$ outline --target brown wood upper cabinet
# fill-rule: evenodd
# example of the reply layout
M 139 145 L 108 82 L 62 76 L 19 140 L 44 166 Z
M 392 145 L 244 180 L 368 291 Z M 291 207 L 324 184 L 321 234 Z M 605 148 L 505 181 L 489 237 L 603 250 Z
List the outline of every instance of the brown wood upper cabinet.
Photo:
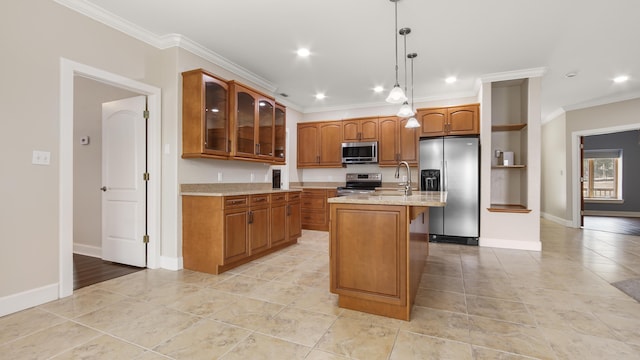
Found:
M 442 108 L 425 108 L 417 110 L 417 118 L 421 125 L 420 137 L 424 137 L 454 135 L 470 135 L 479 134 L 479 104 Z
M 231 152 L 228 103 L 228 83 L 201 69 L 183 72 L 183 103 L 182 114 L 183 136 L 183 158 L 197 157 L 228 158 Z
M 182 117 L 183 129 L 183 158 L 209 158 L 245 160 L 272 163 L 281 163 L 285 161 L 286 108 L 268 96 L 234 81 L 226 81 L 213 75 L 202 69 L 183 72 L 183 113 Z
M 399 161 L 407 161 L 410 166 L 418 166 L 418 128 L 405 128 L 405 124 L 409 119 L 394 117 L 379 118 L 379 155 L 378 153 L 379 166 L 396 166 Z
M 342 167 L 342 162 L 341 150 L 342 132 L 343 129 L 341 121 L 329 121 L 325 122 L 309 122 L 297 124 L 297 152 L 298 150 L 297 165 L 298 168 L 324 167 Z
M 369 117 L 367 118 L 361 118 L 342 120 L 343 130 L 343 141 L 347 142 L 348 141 L 354 142 L 363 141 L 378 141 L 378 117 Z
M 230 81 L 231 96 L 231 118 L 234 125 L 235 143 L 235 150 L 234 157 L 239 157 L 253 159 L 260 159 L 270 161 L 274 160 L 274 145 L 275 133 L 274 129 L 275 119 L 275 101 L 263 94 L 235 82 Z

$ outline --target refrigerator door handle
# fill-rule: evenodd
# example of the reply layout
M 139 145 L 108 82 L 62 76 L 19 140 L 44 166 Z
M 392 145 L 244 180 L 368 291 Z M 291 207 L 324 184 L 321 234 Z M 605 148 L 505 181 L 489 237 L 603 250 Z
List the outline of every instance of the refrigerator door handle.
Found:
M 444 181 L 443 191 L 448 191 L 448 175 L 447 162 L 445 159 L 443 162 L 443 179 L 444 177 L 443 183 Z

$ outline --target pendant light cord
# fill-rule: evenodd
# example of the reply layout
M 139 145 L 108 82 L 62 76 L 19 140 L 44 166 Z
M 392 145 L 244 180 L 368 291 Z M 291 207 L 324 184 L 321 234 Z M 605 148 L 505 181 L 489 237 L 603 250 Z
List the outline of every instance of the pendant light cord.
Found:
M 395 33 L 394 31 L 395 40 L 395 86 L 399 86 L 398 77 L 398 46 L 398 23 L 397 6 L 397 2 L 400 0 L 396 0 L 394 1 L 395 7 Z
M 414 102 L 414 58 L 416 56 L 414 56 L 412 57 L 411 58 L 411 81 L 412 79 L 411 85 L 412 83 L 411 90 L 411 101 L 412 99 L 411 106 L 412 110 L 415 111 Z M 406 62 L 406 57 L 405 60 Z
M 404 39 L 404 64 L 405 90 L 405 95 L 407 91 L 407 60 L 406 41 L 407 41 L 406 38 L 407 33 L 403 35 Z

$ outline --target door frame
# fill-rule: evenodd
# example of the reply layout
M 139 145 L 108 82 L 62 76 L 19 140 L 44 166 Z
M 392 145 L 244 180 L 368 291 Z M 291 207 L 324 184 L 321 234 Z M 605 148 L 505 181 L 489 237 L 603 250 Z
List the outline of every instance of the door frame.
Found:
M 132 92 L 147 96 L 148 106 L 150 114 L 148 122 L 148 140 L 147 144 L 148 154 L 147 162 L 148 171 L 151 175 L 148 185 L 147 205 L 148 231 L 151 240 L 147 245 L 147 268 L 156 268 L 160 267 L 161 222 L 161 89 L 150 85 L 64 58 L 60 58 L 60 108 L 59 159 L 60 163 L 59 172 L 59 272 L 59 299 L 73 294 L 73 159 L 74 138 L 73 134 L 74 116 L 73 112 L 74 104 L 74 76 L 80 76 Z
M 632 124 L 627 124 L 603 128 L 579 130 L 571 133 L 571 152 L 572 176 L 570 184 L 572 213 L 571 226 L 575 228 L 580 228 L 580 219 L 582 183 L 580 181 L 581 176 L 580 141 L 581 137 L 593 135 L 598 135 L 625 131 L 636 130 L 640 127 L 640 123 L 636 123 Z

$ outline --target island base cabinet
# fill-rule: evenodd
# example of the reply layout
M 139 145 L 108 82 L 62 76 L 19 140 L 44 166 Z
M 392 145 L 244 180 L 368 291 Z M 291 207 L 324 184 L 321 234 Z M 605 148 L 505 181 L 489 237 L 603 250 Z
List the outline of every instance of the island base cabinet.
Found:
M 428 250 L 428 233 L 411 233 L 415 227 L 410 225 L 412 221 L 421 222 L 426 221 L 408 206 L 330 203 L 330 270 L 331 292 L 339 295 L 338 303 L 340 307 L 409 321 L 413 303 L 416 296 Z M 420 210 L 426 212 L 428 222 L 428 207 Z

